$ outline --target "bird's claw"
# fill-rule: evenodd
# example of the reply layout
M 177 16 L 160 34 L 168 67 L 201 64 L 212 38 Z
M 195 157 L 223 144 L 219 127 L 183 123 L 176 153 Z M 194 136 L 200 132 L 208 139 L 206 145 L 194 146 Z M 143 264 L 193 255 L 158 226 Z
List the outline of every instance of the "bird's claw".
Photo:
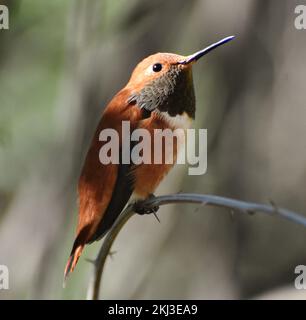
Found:
M 138 214 L 142 215 L 147 214 L 154 214 L 158 221 L 160 221 L 159 220 L 156 214 L 159 209 L 159 206 L 145 206 L 143 203 L 143 201 L 139 201 L 134 204 L 134 211 Z M 152 194 L 150 194 L 149 199 L 151 198 L 155 198 L 156 197 Z
M 147 214 L 157 214 L 155 213 L 159 210 L 159 206 L 147 207 L 143 206 L 142 203 L 136 203 L 134 206 L 134 211 L 138 214 L 142 215 Z

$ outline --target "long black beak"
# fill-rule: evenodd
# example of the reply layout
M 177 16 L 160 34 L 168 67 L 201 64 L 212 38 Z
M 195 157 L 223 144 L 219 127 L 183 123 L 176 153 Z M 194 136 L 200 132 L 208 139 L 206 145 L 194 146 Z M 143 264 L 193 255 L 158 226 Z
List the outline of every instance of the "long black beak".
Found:
M 216 48 L 232 40 L 235 36 L 229 36 L 207 47 L 206 48 L 199 51 L 186 57 L 187 58 L 179 62 L 177 63 L 185 65 L 190 63 L 195 62 L 203 56 L 205 55 Z

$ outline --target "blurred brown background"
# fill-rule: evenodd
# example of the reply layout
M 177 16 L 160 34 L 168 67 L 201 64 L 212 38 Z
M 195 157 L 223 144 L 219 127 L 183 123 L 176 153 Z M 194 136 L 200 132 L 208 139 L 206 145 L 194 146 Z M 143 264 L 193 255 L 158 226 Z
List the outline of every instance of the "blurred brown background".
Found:
M 8 265 L 10 272 L 10 290 L 0 290 L 0 299 L 84 299 L 92 267 L 85 259 L 95 258 L 100 242 L 87 247 L 77 268 L 69 280 L 66 289 L 62 289 L 63 270 L 72 245 L 77 215 L 76 184 L 89 141 L 105 105 L 118 90 L 125 85 L 136 63 L 149 54 L 159 52 L 191 53 L 229 35 L 236 34 L 236 40 L 206 56 L 194 67 L 194 78 L 197 100 L 196 128 L 207 128 L 209 141 L 208 172 L 202 176 L 188 176 L 185 168 L 179 167 L 174 170 L 156 194 L 174 193 L 179 191 L 216 194 L 244 200 L 268 203 L 271 199 L 278 205 L 306 214 L 305 188 L 306 184 L 306 101 L 305 80 L 306 30 L 296 31 L 294 7 L 302 1 L 254 0 L 150 0 L 51 0 L 0 1 L 10 7 L 10 30 L 0 30 L 0 264 Z M 179 205 L 160 208 L 162 224 L 158 224 L 153 216 L 135 216 L 125 227 L 114 246 L 117 253 L 108 261 L 103 280 L 101 298 L 194 298 L 198 299 L 279 298 L 306 298 L 306 294 L 294 288 L 294 266 L 306 263 L 306 229 L 283 220 L 259 214 L 253 216 L 233 215 L 223 209 Z

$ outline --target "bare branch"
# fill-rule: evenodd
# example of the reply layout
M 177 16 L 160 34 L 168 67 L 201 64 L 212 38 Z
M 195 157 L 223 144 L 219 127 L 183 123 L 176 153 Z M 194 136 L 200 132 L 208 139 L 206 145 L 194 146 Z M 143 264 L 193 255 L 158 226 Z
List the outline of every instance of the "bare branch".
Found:
M 180 193 L 178 194 L 168 195 L 151 198 L 143 201 L 137 204 L 138 207 L 150 208 L 167 204 L 182 203 L 192 203 L 225 208 L 238 211 L 243 213 L 252 214 L 257 212 L 261 212 L 270 215 L 275 215 L 306 227 L 306 217 L 300 214 L 276 206 L 273 202 L 269 205 L 242 201 L 213 195 L 208 195 L 185 193 Z M 129 205 L 120 215 L 111 229 L 106 236 L 102 244 L 102 246 L 94 263 L 94 269 L 87 293 L 87 299 L 92 300 L 97 300 L 99 297 L 101 279 L 106 259 L 110 252 L 113 243 L 122 228 L 129 219 L 135 214 L 133 210 L 134 205 Z

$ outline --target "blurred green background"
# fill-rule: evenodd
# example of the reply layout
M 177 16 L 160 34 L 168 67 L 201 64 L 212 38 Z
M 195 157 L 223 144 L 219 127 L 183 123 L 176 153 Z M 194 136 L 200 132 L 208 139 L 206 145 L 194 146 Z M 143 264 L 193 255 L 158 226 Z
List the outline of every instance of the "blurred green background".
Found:
M 194 69 L 194 79 L 197 101 L 196 128 L 208 128 L 208 172 L 202 176 L 188 176 L 185 168 L 175 168 L 156 194 L 174 193 L 179 191 L 217 194 L 239 199 L 267 203 L 272 199 L 276 204 L 302 213 L 306 212 L 305 192 L 306 182 L 306 105 L 305 78 L 306 30 L 296 30 L 294 26 L 294 7 L 301 2 L 292 0 L 167 0 L 51 0 L 10 0 L 0 2 L 10 9 L 10 29 L 0 31 L 0 263 L 8 266 L 10 273 L 10 290 L 0 290 L 0 299 L 84 299 L 93 266 L 85 260 L 95 258 L 100 242 L 87 247 L 76 270 L 69 279 L 66 289 L 62 289 L 63 271 L 73 241 L 77 215 L 77 181 L 88 145 L 104 107 L 114 94 L 125 85 L 134 66 L 147 55 L 158 52 L 192 53 L 228 35 L 236 34 L 236 40 L 205 57 Z M 254 216 L 232 215 L 227 210 L 181 205 L 160 208 L 162 224 L 158 224 L 153 216 L 135 216 L 125 227 L 114 246 L 117 253 L 108 261 L 103 278 L 101 298 L 134 298 L 230 299 L 249 298 L 306 298 L 306 294 L 294 288 L 294 266 L 306 263 L 306 229 L 283 220 L 259 214 Z

